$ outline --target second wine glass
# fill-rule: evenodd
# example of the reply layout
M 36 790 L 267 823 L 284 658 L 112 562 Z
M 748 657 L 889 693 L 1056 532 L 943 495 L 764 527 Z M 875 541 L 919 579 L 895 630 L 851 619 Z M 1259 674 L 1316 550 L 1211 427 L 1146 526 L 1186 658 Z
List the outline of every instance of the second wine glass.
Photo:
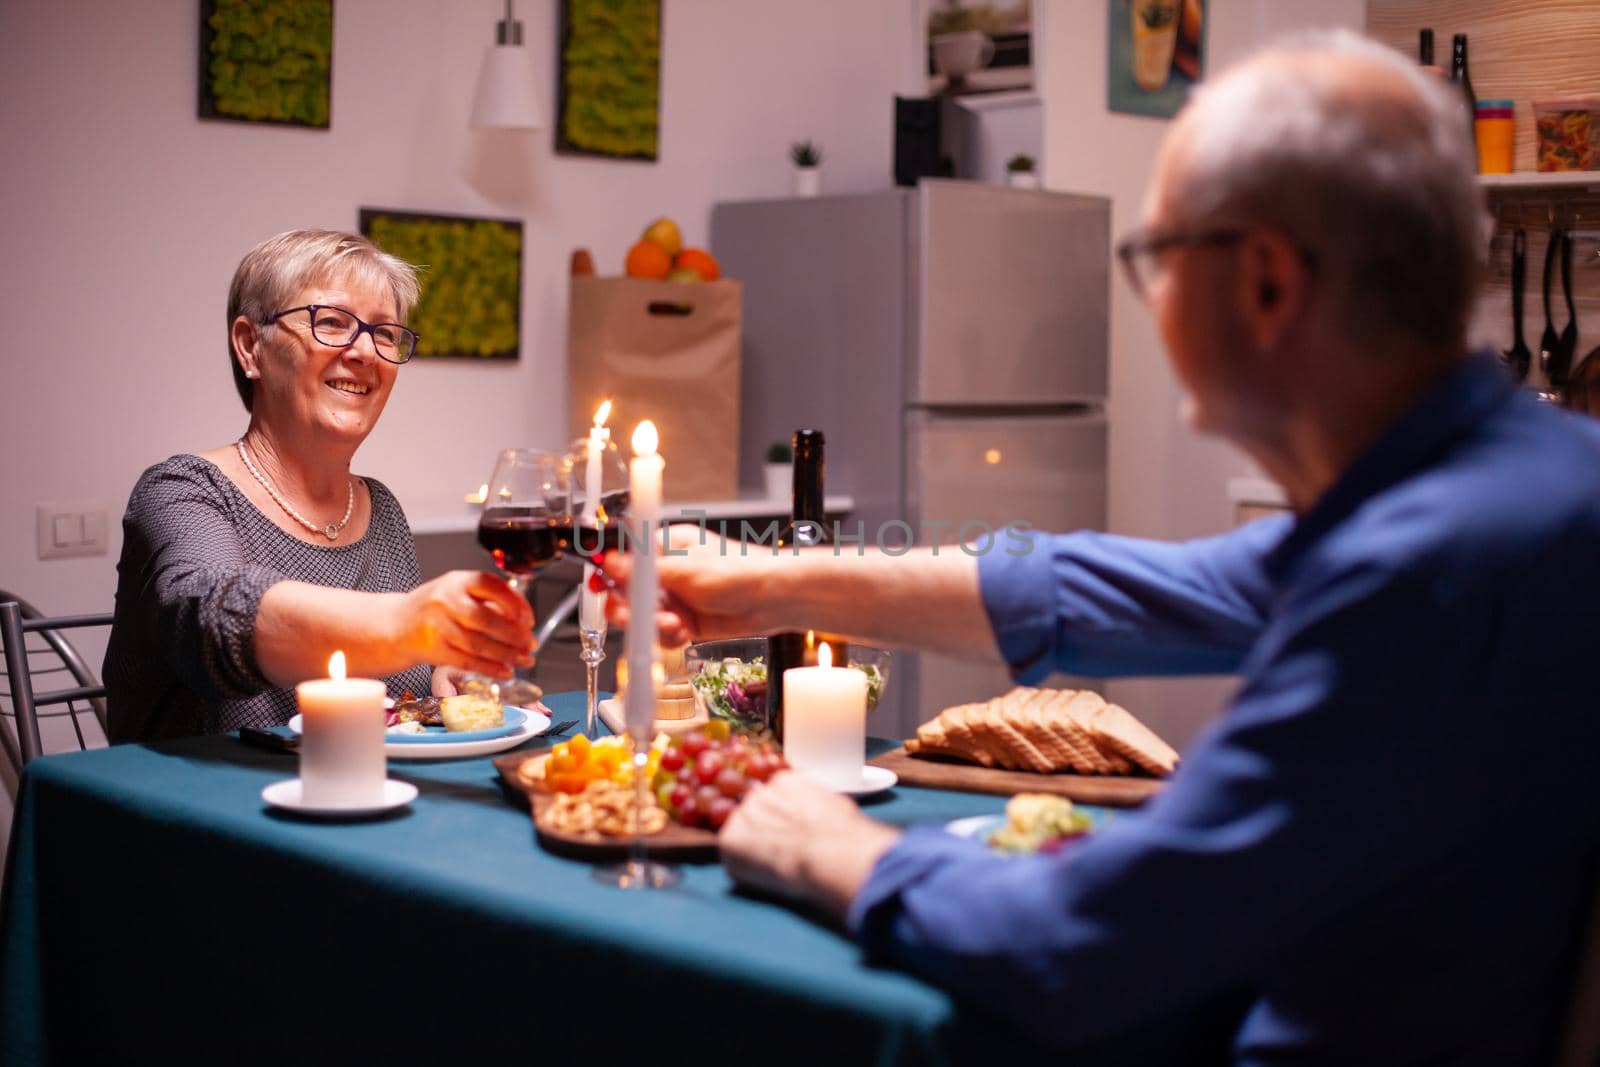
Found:
M 488 483 L 477 534 L 479 544 L 489 552 L 511 586 L 525 596 L 538 571 L 565 551 L 572 529 L 570 477 L 570 466 L 560 454 L 531 449 L 507 449 L 500 451 Z

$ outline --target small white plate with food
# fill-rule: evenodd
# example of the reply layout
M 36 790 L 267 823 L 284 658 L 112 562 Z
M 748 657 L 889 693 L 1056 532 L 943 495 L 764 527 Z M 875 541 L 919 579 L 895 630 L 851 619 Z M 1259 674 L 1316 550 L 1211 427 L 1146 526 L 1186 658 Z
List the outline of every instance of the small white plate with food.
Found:
M 416 722 L 398 723 L 391 727 L 384 747 L 387 757 L 397 759 L 443 759 L 472 757 L 497 753 L 517 746 L 544 731 L 551 724 L 548 710 L 541 704 L 521 708 L 494 704 L 474 697 L 451 697 L 439 702 L 443 721 L 438 725 L 426 725 Z M 287 725 L 298 735 L 302 732 L 301 716 L 295 715 Z

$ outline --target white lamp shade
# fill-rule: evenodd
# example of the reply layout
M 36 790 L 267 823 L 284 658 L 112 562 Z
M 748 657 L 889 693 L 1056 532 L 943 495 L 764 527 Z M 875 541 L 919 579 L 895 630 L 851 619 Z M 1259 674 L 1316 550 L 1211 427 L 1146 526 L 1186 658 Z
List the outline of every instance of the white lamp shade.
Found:
M 478 127 L 541 129 L 546 123 L 537 99 L 534 70 L 528 50 L 524 46 L 507 44 L 487 48 L 478 79 L 471 114 L 471 126 Z

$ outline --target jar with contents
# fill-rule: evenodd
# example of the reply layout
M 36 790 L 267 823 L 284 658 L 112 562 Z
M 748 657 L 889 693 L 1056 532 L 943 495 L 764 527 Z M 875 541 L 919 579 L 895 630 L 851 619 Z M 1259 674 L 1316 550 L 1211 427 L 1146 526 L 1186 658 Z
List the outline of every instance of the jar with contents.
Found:
M 1514 103 L 1508 99 L 1477 100 L 1474 126 L 1480 174 L 1507 174 L 1512 172 L 1514 140 Z

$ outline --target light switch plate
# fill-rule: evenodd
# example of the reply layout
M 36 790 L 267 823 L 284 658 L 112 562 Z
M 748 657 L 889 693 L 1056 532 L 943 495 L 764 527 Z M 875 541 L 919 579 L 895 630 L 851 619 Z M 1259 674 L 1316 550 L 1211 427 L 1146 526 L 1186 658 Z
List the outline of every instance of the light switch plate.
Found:
M 39 560 L 101 556 L 108 552 L 107 507 L 102 501 L 63 501 L 42 503 L 37 506 L 37 554 Z

